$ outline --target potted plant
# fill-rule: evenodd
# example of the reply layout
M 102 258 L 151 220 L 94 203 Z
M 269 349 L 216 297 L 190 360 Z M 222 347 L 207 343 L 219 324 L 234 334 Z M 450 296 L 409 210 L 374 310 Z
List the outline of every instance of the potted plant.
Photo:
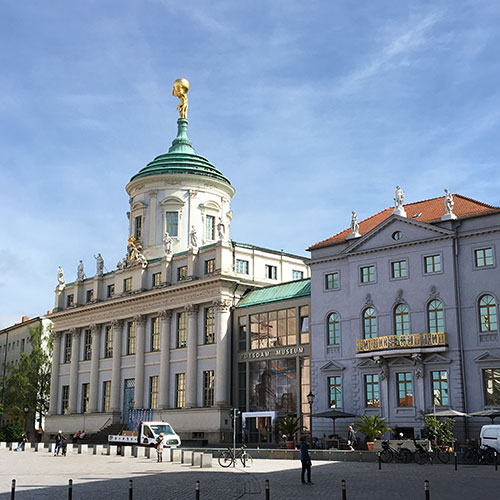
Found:
M 356 424 L 356 430 L 363 433 L 366 438 L 366 443 L 369 451 L 373 451 L 374 441 L 385 432 L 391 429 L 387 427 L 385 419 L 375 415 L 371 416 L 365 414 L 360 417 L 361 423 Z
M 278 422 L 278 427 L 280 434 L 286 436 L 286 446 L 289 450 L 294 448 L 294 439 L 296 433 L 303 429 L 303 427 L 300 423 L 299 419 L 292 416 L 288 416 L 281 418 Z

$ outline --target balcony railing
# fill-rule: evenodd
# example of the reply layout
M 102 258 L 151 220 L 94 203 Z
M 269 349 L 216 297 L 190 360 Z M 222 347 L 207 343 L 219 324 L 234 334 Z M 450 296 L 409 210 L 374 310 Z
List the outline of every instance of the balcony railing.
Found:
M 357 353 L 365 352 L 396 349 L 406 349 L 426 347 L 430 347 L 447 346 L 447 333 L 443 332 L 437 333 L 423 333 L 385 336 L 368 339 L 357 340 Z

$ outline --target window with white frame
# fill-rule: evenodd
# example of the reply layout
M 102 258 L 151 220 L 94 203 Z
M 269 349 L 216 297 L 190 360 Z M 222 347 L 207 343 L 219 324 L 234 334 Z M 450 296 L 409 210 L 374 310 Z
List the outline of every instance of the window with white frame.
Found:
M 165 214 L 165 230 L 170 236 L 174 237 L 178 237 L 179 214 L 177 211 L 167 211 Z
M 272 265 L 267 265 L 266 263 L 265 268 L 265 274 L 266 278 L 271 279 L 277 279 L 277 267 Z
M 246 260 L 236 259 L 235 270 L 236 273 L 241 274 L 248 274 L 249 272 L 249 262 Z
M 304 275 L 303 271 L 296 270 L 292 270 L 292 280 L 302 280 Z
M 206 239 L 211 241 L 215 240 L 215 216 L 211 215 L 206 215 Z

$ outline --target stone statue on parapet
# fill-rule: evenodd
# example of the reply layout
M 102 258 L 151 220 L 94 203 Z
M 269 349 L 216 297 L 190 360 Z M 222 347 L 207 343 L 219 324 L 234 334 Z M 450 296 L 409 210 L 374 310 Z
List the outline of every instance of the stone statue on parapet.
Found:
M 451 215 L 453 214 L 454 202 L 453 196 L 449 191 L 448 189 L 444 189 L 445 195 L 446 195 L 444 201 L 446 212 Z
M 196 248 L 198 245 L 197 238 L 197 234 L 196 230 L 194 226 L 192 226 L 191 229 L 190 236 L 189 234 L 190 240 L 190 245 L 194 248 Z
M 170 256 L 172 253 L 172 239 L 168 232 L 165 232 L 164 236 L 163 237 L 163 249 L 165 256 Z
M 84 261 L 80 260 L 77 269 L 77 279 L 78 281 L 82 281 L 85 279 L 84 266 L 83 262 Z
M 63 269 L 60 265 L 58 268 L 57 278 L 58 282 L 57 288 L 58 290 L 62 290 L 65 286 L 64 274 Z
M 104 270 L 104 260 L 101 254 L 99 252 L 98 255 L 93 257 L 96 259 L 96 275 L 99 276 L 103 276 Z
M 188 101 L 187 94 L 189 90 L 190 85 L 188 80 L 184 78 L 180 78 L 175 81 L 173 85 L 172 96 L 176 96 L 180 99 L 180 103 L 178 104 L 177 108 L 179 112 L 180 118 L 187 119 Z
M 398 186 L 396 186 L 395 198 L 394 199 L 396 208 L 402 208 L 402 207 L 404 203 L 404 191 L 400 188 L 399 184 Z
M 352 211 L 351 226 L 350 225 L 352 233 L 352 234 L 357 235 L 359 234 L 359 224 L 357 220 L 357 215 L 355 211 Z

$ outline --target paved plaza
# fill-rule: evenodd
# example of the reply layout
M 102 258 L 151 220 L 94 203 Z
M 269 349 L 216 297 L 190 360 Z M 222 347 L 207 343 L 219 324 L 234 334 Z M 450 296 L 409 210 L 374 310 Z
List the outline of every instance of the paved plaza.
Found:
M 230 500 L 234 499 L 255 500 L 265 498 L 265 479 L 270 481 L 271 499 L 341 499 L 341 479 L 347 480 L 347 500 L 360 500 L 424 499 L 424 480 L 429 479 L 431 486 L 431 500 L 479 499 L 490 500 L 499 499 L 500 473 L 492 466 L 460 466 L 456 472 L 453 465 L 384 464 L 379 472 L 377 463 L 331 462 L 313 462 L 313 485 L 300 485 L 300 462 L 290 460 L 254 460 L 252 469 L 222 469 L 214 459 L 213 468 L 202 469 L 180 464 L 166 463 L 159 464 L 150 459 L 113 456 L 100 456 L 71 454 L 66 457 L 55 457 L 47 452 L 16 452 L 0 449 L 0 499 L 10 498 L 11 479 L 17 480 L 16 500 L 33 499 L 68 499 L 67 486 L 69 477 L 74 481 L 73 500 L 114 499 L 128 499 L 129 479 L 133 479 L 134 500 L 195 499 L 195 484 L 198 479 L 201 485 L 201 500 Z

